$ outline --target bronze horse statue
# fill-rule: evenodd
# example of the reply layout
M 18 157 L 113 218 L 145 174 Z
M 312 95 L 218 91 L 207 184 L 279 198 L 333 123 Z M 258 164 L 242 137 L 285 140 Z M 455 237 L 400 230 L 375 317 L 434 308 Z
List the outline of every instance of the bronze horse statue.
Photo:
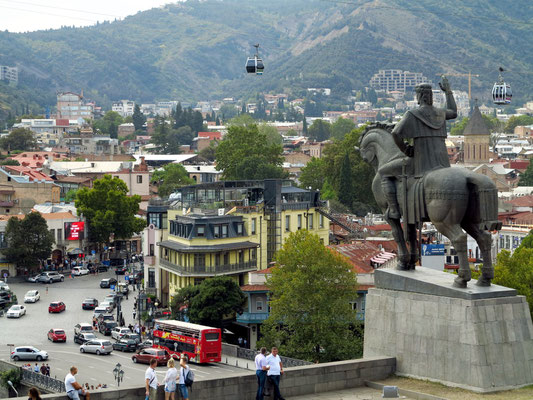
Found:
M 422 177 L 422 189 L 418 197 L 424 210 L 424 216 L 415 221 L 406 217 L 407 201 L 411 197 L 403 195 L 415 186 L 410 184 L 398 190 L 401 213 L 407 228 L 406 241 L 403 234 L 400 219 L 393 219 L 386 215 L 387 203 L 383 195 L 381 180 L 378 170 L 383 165 L 392 160 L 405 157 L 395 143 L 387 125 L 378 123 L 367 127 L 360 139 L 360 153 L 363 159 L 375 169 L 376 175 L 372 183 L 372 190 L 375 198 L 392 228 L 394 239 L 398 243 L 399 269 L 414 269 L 418 258 L 418 252 L 416 236 L 416 226 L 424 222 L 430 221 L 440 233 L 449 238 L 458 255 L 459 261 L 458 275 L 455 279 L 454 286 L 465 288 L 472 277 L 467 255 L 467 233 L 475 239 L 480 249 L 483 260 L 482 273 L 476 284 L 480 286 L 490 286 L 494 275 L 494 269 L 491 258 L 491 234 L 487 231 L 501 229 L 501 224 L 497 218 L 497 190 L 493 182 L 485 176 L 460 167 L 441 168 L 429 171 Z M 403 183 L 414 181 L 405 179 Z

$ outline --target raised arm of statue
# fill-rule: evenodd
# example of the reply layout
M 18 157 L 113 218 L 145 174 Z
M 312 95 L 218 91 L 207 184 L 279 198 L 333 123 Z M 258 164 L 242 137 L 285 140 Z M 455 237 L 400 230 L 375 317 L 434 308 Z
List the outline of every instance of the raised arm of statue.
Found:
M 446 100 L 446 120 L 455 119 L 457 116 L 457 107 L 453 95 L 450 85 L 446 77 L 442 75 L 442 82 L 438 83 L 442 91 L 445 92 Z

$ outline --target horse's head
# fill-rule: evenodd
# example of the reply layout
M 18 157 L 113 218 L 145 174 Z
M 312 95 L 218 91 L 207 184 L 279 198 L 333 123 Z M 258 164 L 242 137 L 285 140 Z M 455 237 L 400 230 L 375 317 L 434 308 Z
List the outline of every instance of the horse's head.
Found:
M 394 141 L 390 131 L 392 127 L 389 125 L 380 123 L 376 123 L 368 126 L 365 131 L 361 136 L 359 140 L 359 147 L 358 149 L 363 160 L 373 166 L 377 170 L 379 165 L 388 162 L 393 157 L 397 155 L 400 151 Z

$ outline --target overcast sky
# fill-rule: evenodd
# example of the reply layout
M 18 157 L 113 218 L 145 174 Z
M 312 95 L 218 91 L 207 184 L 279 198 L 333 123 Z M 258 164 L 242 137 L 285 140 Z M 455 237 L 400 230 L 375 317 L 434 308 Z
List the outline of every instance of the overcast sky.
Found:
M 153 8 L 176 1 L 164 0 L 0 0 L 0 30 L 7 30 L 11 32 L 20 32 L 33 31 L 52 28 L 59 28 L 64 25 L 69 26 L 81 26 L 92 25 L 97 21 L 112 20 L 134 14 L 139 11 Z

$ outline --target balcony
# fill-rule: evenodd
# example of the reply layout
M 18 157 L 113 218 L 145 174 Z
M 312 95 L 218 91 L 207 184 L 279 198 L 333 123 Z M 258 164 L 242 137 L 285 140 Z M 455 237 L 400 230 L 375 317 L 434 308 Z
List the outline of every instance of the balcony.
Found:
M 269 314 L 268 312 L 260 313 L 243 312 L 241 315 L 237 315 L 236 321 L 239 323 L 250 324 L 252 323 L 259 324 L 261 323 L 268 318 Z
M 254 271 L 257 269 L 257 260 L 233 264 L 227 264 L 215 266 L 187 266 L 177 265 L 166 260 L 160 259 L 160 265 L 181 276 L 204 276 L 227 275 L 245 272 Z

